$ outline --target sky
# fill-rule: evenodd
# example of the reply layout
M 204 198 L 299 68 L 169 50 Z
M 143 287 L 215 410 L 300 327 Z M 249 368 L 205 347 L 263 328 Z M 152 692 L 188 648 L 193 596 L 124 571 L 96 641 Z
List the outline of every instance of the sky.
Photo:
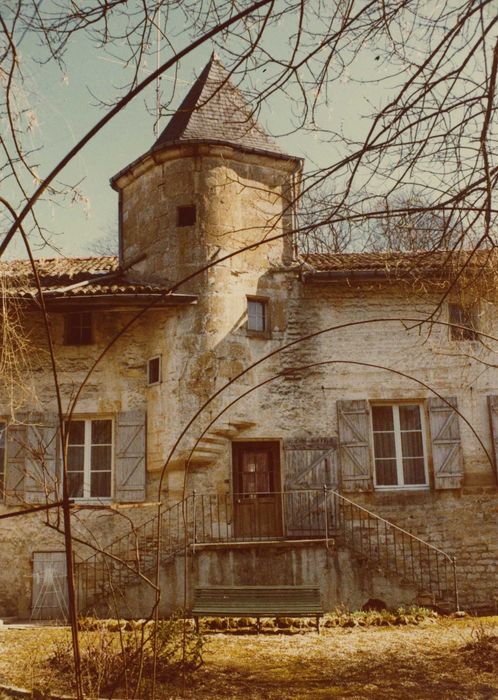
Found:
M 65 170 L 60 178 L 62 182 L 77 186 L 76 195 L 62 203 L 39 203 L 35 209 L 55 250 L 35 245 L 35 255 L 42 257 L 51 257 L 59 252 L 64 255 L 85 255 L 93 253 L 96 242 L 117 231 L 118 197 L 108 183 L 112 176 L 149 149 L 155 140 L 154 123 L 155 86 L 151 86 L 102 129 Z M 20 47 L 24 75 L 23 98 L 28 109 L 32 111 L 32 131 L 26 135 L 34 147 L 43 143 L 43 147 L 36 155 L 39 176 L 44 177 L 58 161 L 104 113 L 96 98 L 104 99 L 116 94 L 115 87 L 126 82 L 126 71 L 120 60 L 98 51 L 80 34 L 70 41 L 64 58 L 65 67 L 62 71 L 52 64 L 41 64 L 38 59 L 42 51 L 37 41 L 27 35 Z M 360 120 L 360 115 L 370 111 L 369 101 L 379 99 L 379 87 L 372 72 L 372 55 L 367 51 L 354 67 L 358 77 L 372 76 L 373 82 L 369 87 L 347 79 L 336 84 L 337 95 L 332 95 L 328 109 L 320 115 L 337 129 L 344 122 L 359 133 L 367 128 L 368 122 Z M 310 133 L 298 132 L 278 138 L 279 144 L 287 152 L 305 158 L 308 167 L 313 168 L 331 158 L 327 148 Z M 177 85 L 172 107 L 177 106 L 209 58 L 213 46 L 206 44 L 180 63 Z M 274 95 L 261 111 L 260 120 L 270 133 L 288 132 L 292 105 L 281 95 Z M 162 98 L 169 98 L 174 82 L 174 74 L 171 70 L 161 78 Z M 23 257 L 23 250 L 19 241 L 14 241 L 6 257 Z M 142 71 L 143 78 L 154 68 L 157 56 L 150 59 L 154 65 L 144 65 Z M 164 62 L 172 53 L 162 46 L 159 58 Z M 384 75 L 389 69 L 375 66 Z M 165 128 L 168 119 L 163 119 L 159 128 Z

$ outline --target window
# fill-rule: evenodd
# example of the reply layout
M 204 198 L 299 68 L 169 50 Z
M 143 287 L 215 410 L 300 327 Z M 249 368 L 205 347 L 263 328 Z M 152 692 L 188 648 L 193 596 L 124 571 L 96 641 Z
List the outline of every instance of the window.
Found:
M 424 486 L 428 484 L 421 405 L 416 404 L 394 404 L 390 405 L 371 405 L 373 442 L 375 468 L 374 475 L 376 487 L 407 487 Z
M 161 358 L 159 355 L 148 360 L 147 369 L 147 381 L 148 385 L 152 385 L 157 384 L 161 382 Z
M 256 334 L 264 334 L 268 332 L 269 326 L 268 299 L 248 298 L 247 303 L 247 330 Z
M 196 208 L 193 204 L 188 206 L 181 206 L 177 207 L 177 226 L 182 227 L 193 226 L 196 222 Z
M 96 499 L 111 498 L 112 437 L 112 420 L 106 419 L 72 420 L 65 426 L 69 428 L 68 442 L 67 465 L 69 495 L 73 498 Z
M 449 303 L 449 323 L 459 326 L 466 326 L 463 328 L 452 326 L 450 328 L 450 334 L 451 340 L 459 341 L 470 340 L 475 340 L 479 338 L 475 331 L 477 319 L 475 308 L 463 306 L 461 304 Z
M 5 469 L 6 447 L 6 422 L 0 422 L 0 495 L 4 493 L 5 481 Z
M 81 345 L 90 344 L 93 342 L 92 333 L 92 321 L 91 312 L 80 312 L 66 315 L 64 319 L 64 343 L 67 345 Z

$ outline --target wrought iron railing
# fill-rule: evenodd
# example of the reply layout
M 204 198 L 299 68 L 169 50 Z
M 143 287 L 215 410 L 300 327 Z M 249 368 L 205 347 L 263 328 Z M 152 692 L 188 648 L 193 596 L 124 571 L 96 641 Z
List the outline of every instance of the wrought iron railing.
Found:
M 236 543 L 308 540 L 321 541 L 328 549 L 336 543 L 344 544 L 365 564 L 377 567 L 383 572 L 396 574 L 402 582 L 413 584 L 419 591 L 431 596 L 432 602 L 451 599 L 458 610 L 458 596 L 455 559 L 431 543 L 427 542 L 333 490 L 324 486 L 320 489 L 303 489 L 269 493 L 237 494 L 192 494 L 162 512 L 159 520 L 156 516 L 114 541 L 107 547 L 77 565 L 81 609 L 86 610 L 113 590 L 117 595 L 132 582 L 154 578 L 158 553 L 163 564 L 182 551 L 189 551 L 199 545 L 228 545 Z
M 457 579 L 456 558 L 434 545 L 409 532 L 335 491 L 330 491 L 330 495 L 340 512 L 340 533 L 345 544 L 361 559 L 377 566 L 380 571 L 397 574 L 401 581 L 413 584 L 422 593 L 431 596 L 431 603 L 435 605 L 443 602 L 452 604 L 455 610 L 459 610 L 459 599 Z

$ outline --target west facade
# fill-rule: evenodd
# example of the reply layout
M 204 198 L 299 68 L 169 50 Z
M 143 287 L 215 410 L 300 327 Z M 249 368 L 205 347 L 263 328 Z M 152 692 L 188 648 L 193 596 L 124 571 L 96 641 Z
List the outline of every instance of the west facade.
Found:
M 214 56 L 153 148 L 114 177 L 111 184 L 119 194 L 120 250 L 118 257 L 39 261 L 38 268 L 48 314 L 67 438 L 63 445 L 46 331 L 39 308 L 40 299 L 26 261 L 4 264 L 6 309 L 24 327 L 22 382 L 16 367 L 5 374 L 2 431 L 3 513 L 35 504 L 50 504 L 60 498 L 62 452 L 66 449 L 80 610 L 146 616 L 155 600 L 150 580 L 159 572 L 162 612 L 189 606 L 195 585 L 320 585 L 324 605 L 358 607 L 371 597 L 393 605 L 418 603 L 481 608 L 494 606 L 498 577 L 498 502 L 495 449 L 498 439 L 498 373 L 494 362 L 498 320 L 489 260 L 472 259 L 459 277 L 465 253 L 302 255 L 295 244 L 293 203 L 299 191 L 303 161 L 283 153 L 259 126 Z M 0 573 L 0 614 L 9 617 L 60 617 L 66 612 L 65 567 L 59 510 L 2 520 L 4 561 L 17 563 Z

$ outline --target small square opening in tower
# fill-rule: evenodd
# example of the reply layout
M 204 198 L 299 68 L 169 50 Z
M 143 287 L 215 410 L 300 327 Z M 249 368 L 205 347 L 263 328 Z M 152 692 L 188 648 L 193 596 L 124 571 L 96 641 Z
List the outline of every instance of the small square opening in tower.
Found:
M 177 227 L 186 227 L 195 225 L 196 221 L 196 209 L 195 205 L 190 205 L 186 206 L 177 206 Z

